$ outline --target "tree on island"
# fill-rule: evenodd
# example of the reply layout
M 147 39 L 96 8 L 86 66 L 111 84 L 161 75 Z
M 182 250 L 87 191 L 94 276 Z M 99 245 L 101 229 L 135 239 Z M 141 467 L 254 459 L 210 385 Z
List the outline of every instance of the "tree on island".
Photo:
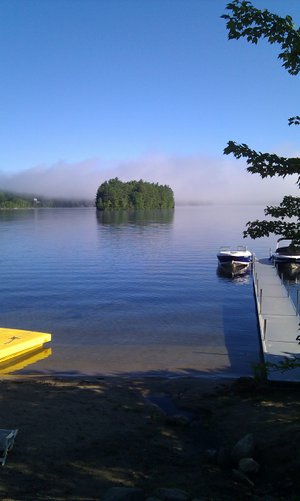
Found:
M 220 16 L 226 20 L 229 40 L 244 37 L 251 43 L 257 44 L 258 40 L 262 38 L 267 39 L 270 44 L 277 43 L 282 47 L 278 57 L 282 62 L 282 66 L 292 75 L 297 75 L 300 70 L 300 29 L 295 29 L 292 18 L 288 16 L 283 18 L 266 10 L 260 10 L 256 8 L 248 1 L 234 0 L 225 7 L 231 13 Z M 300 242 L 300 226 L 299 222 L 300 210 L 300 197 L 285 196 L 279 206 L 266 206 L 265 215 L 274 218 L 270 220 L 257 220 L 248 222 L 244 237 L 249 236 L 254 239 L 275 234 Z M 249 148 L 246 144 L 238 144 L 230 140 L 223 152 L 227 155 L 232 153 L 237 159 L 242 157 L 247 159 L 247 170 L 251 173 L 258 173 L 262 178 L 278 176 L 284 178 L 288 175 L 298 174 L 297 184 L 300 188 L 300 158 L 286 158 L 270 153 L 261 153 Z M 288 119 L 289 125 L 300 125 L 300 116 L 295 116 Z M 296 217 L 296 222 L 290 220 Z
M 99 186 L 96 196 L 96 208 L 99 210 L 119 210 L 142 209 L 155 209 L 174 208 L 174 195 L 172 190 L 169 186 L 146 182 L 142 180 L 136 181 L 122 182 L 117 177 L 106 181 Z

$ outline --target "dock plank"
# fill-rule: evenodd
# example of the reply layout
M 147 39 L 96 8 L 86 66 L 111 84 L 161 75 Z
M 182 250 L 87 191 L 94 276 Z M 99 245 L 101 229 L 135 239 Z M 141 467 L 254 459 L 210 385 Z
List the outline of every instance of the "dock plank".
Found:
M 285 296 L 280 297 L 276 296 L 267 296 L 265 290 L 263 290 L 262 299 L 260 303 L 260 309 L 259 311 L 264 317 L 272 315 L 277 316 L 286 316 L 291 317 L 289 316 L 295 317 L 295 310 L 289 297 Z

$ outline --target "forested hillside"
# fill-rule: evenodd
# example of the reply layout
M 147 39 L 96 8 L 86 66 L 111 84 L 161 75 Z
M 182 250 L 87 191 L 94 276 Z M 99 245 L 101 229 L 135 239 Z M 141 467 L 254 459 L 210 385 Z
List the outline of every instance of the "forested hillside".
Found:
M 174 208 L 175 203 L 173 191 L 169 186 L 146 182 L 142 180 L 136 181 L 122 182 L 117 177 L 101 184 L 97 191 L 96 200 L 96 206 L 98 210 L 118 210 L 141 209 L 149 209 Z
M 92 201 L 82 200 L 58 199 L 38 198 L 31 195 L 18 195 L 18 194 L 0 191 L 0 209 L 18 209 L 51 207 L 55 208 L 62 207 L 86 207 L 94 205 Z

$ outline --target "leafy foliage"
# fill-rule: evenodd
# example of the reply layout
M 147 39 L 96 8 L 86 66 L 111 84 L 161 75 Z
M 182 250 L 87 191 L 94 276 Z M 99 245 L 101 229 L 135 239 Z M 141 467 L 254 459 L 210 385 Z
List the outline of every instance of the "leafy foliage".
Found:
M 275 154 L 263 153 L 252 150 L 245 144 L 237 144 L 233 141 L 229 141 L 227 146 L 224 150 L 225 155 L 232 153 L 238 159 L 243 157 L 247 159 L 247 165 L 250 166 L 246 169 L 251 173 L 258 173 L 262 178 L 269 177 L 280 176 L 284 178 L 288 175 L 297 174 L 298 178 L 297 183 L 300 184 L 300 158 L 290 158 L 280 157 Z
M 284 220 L 287 218 L 293 218 L 300 213 L 300 197 L 285 196 L 279 206 L 267 206 L 265 210 L 265 214 L 280 220 L 271 220 L 258 221 L 258 220 L 247 223 L 248 229 L 244 232 L 244 236 L 249 236 L 254 239 L 264 236 L 268 237 L 270 234 L 281 235 L 298 242 L 300 239 L 300 228 L 299 221 L 288 222 Z
M 288 119 L 289 125 L 299 125 L 300 123 L 300 116 L 295 116 L 293 117 L 292 117 Z
M 298 240 L 300 235 L 300 231 L 299 224 L 292 222 L 270 220 L 256 220 L 247 223 L 247 229 L 244 233 L 244 237 L 250 236 L 253 239 L 264 237 L 267 237 L 272 234 L 284 236 L 285 238 L 294 240 Z
M 268 206 L 265 210 L 265 214 L 274 217 L 283 219 L 286 217 L 292 217 L 296 214 L 300 213 L 300 197 L 285 196 L 282 202 L 277 206 Z
M 244 37 L 251 43 L 257 44 L 260 38 L 266 38 L 270 44 L 277 43 L 281 45 L 282 52 L 277 57 L 283 61 L 282 66 L 292 75 L 298 74 L 300 67 L 300 29 L 295 30 L 292 18 L 289 15 L 284 18 L 270 12 L 266 9 L 262 11 L 252 6 L 251 2 L 236 0 L 227 5 L 227 9 L 231 11 L 232 15 L 226 14 L 220 17 L 227 19 L 228 39 L 237 39 Z
M 122 182 L 117 177 L 101 184 L 96 195 L 96 206 L 98 210 L 117 210 L 140 209 L 174 208 L 174 197 L 172 189 L 169 186 L 146 182 L 142 180 L 136 181 Z
M 257 44 L 259 39 L 264 38 L 271 44 L 278 43 L 283 51 L 279 53 L 278 58 L 283 61 L 282 66 L 292 75 L 297 75 L 300 70 L 300 29 L 295 29 L 292 18 L 288 16 L 283 18 L 266 10 L 260 10 L 254 7 L 249 1 L 235 0 L 228 4 L 226 8 L 231 13 L 220 16 L 227 21 L 228 39 L 237 39 L 244 37 L 251 43 Z M 298 241 L 300 237 L 300 226 L 299 222 L 300 210 L 300 197 L 285 196 L 283 200 L 278 207 L 267 207 L 264 215 L 274 217 L 276 220 L 251 221 L 247 223 L 247 229 L 244 233 L 244 237 L 249 236 L 254 239 L 275 234 Z M 245 144 L 238 144 L 233 141 L 229 141 L 227 146 L 224 150 L 224 155 L 233 154 L 237 159 L 246 158 L 248 173 L 258 173 L 262 178 L 278 176 L 284 178 L 288 175 L 297 175 L 297 183 L 300 188 L 300 158 L 289 158 L 281 157 L 275 154 L 258 152 L 250 148 Z M 300 125 L 300 115 L 289 118 L 288 125 Z M 293 220 L 286 222 L 286 217 Z

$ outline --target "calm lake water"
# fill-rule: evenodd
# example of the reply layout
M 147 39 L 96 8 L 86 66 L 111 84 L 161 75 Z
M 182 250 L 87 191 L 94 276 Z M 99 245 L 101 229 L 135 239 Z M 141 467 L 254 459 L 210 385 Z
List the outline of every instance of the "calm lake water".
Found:
M 224 277 L 218 272 L 216 254 L 221 245 L 245 244 L 260 257 L 268 256 L 270 247 L 274 248 L 274 239 L 263 239 L 256 241 L 243 240 L 242 232 L 248 219 L 263 218 L 263 206 L 202 206 L 198 207 L 178 207 L 174 210 L 106 214 L 97 212 L 93 209 L 49 209 L 0 211 L 1 246 L 0 271 L 1 326 L 41 331 L 52 333 L 51 350 L 45 349 L 33 359 L 15 367 L 25 373 L 94 374 L 157 374 L 232 375 L 251 374 L 253 364 L 259 360 L 259 346 L 251 276 L 247 275 L 234 278 Z

